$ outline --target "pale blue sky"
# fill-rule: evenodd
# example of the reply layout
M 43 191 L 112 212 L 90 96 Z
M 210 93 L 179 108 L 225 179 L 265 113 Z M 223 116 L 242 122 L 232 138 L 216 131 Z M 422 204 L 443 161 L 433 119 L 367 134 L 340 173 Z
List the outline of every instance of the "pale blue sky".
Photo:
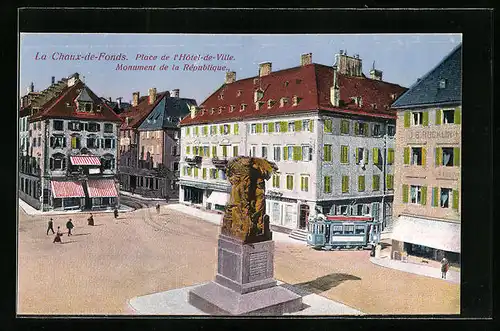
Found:
M 22 33 L 20 39 L 20 94 L 24 94 L 31 81 L 35 82 L 35 90 L 42 90 L 50 85 L 52 75 L 58 80 L 71 74 L 77 72 L 84 76 L 87 84 L 99 96 L 116 98 L 122 96 L 125 102 L 131 100 L 133 91 L 140 91 L 141 95 L 147 94 L 149 87 L 156 87 L 158 91 L 180 89 L 180 97 L 195 98 L 199 105 L 224 82 L 225 72 L 196 72 L 176 71 L 115 71 L 117 63 L 130 64 L 171 64 L 171 61 L 136 62 L 135 57 L 138 52 L 161 56 L 167 54 L 172 56 L 177 53 L 210 54 L 225 53 L 233 55 L 236 60 L 228 62 L 212 61 L 214 65 L 224 64 L 237 73 L 237 79 L 255 76 L 258 72 L 258 63 L 270 61 L 274 71 L 300 65 L 300 54 L 312 52 L 313 62 L 326 65 L 333 65 L 335 55 L 342 49 L 347 51 L 349 55 L 358 54 L 363 61 L 363 71 L 367 75 L 375 60 L 377 69 L 383 70 L 383 80 L 409 87 L 420 77 L 426 73 L 463 40 L 459 34 L 325 35 L 235 35 L 129 34 L 28 34 Z M 90 52 L 125 53 L 129 61 L 56 61 L 49 58 L 55 52 L 84 54 Z M 48 54 L 48 61 L 35 60 L 36 52 Z

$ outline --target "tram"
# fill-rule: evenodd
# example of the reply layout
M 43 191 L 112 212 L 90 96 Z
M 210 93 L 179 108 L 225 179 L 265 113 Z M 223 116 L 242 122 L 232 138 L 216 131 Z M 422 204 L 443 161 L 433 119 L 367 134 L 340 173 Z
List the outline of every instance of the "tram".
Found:
M 380 241 L 380 232 L 381 228 L 380 223 L 375 221 L 371 215 L 361 216 L 331 215 L 325 215 L 319 214 L 309 218 L 307 228 L 307 245 L 319 250 L 364 249 L 370 249 Z

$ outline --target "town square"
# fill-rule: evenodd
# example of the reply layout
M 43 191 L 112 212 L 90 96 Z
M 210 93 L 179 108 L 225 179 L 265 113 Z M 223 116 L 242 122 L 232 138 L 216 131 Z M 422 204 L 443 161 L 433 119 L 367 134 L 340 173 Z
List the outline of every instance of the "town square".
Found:
M 338 315 L 460 314 L 462 114 L 462 39 L 460 34 L 371 35 L 180 35 L 22 34 L 21 45 L 19 128 L 18 315 L 222 315 L 227 316 Z M 39 54 L 66 54 L 56 58 Z

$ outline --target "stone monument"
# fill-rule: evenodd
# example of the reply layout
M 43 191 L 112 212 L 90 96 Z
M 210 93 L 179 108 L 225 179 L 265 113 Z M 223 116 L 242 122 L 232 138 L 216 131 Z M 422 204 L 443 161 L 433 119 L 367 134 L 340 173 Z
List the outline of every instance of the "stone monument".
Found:
M 278 286 L 274 276 L 274 243 L 269 226 L 269 218 L 266 214 L 265 203 L 265 182 L 277 168 L 275 164 L 261 158 L 243 157 L 230 159 L 225 170 L 232 187 L 229 202 L 226 207 L 221 231 L 218 242 L 218 268 L 214 281 L 194 288 L 189 293 L 189 303 L 195 307 L 211 315 L 279 315 L 298 311 L 302 309 L 302 298 L 298 295 L 283 287 Z

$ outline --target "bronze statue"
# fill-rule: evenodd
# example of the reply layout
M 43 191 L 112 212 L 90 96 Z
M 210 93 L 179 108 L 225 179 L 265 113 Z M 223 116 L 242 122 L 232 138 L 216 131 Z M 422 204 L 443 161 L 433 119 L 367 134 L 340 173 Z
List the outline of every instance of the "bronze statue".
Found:
M 227 204 L 223 220 L 222 230 L 222 234 L 238 239 L 245 243 L 253 243 L 272 239 L 270 230 L 269 232 L 268 216 L 266 215 L 265 192 L 265 180 L 269 179 L 272 173 L 277 171 L 277 166 L 273 163 L 261 158 L 243 157 L 239 157 L 229 160 L 226 169 L 226 174 L 232 186 L 229 203 Z

